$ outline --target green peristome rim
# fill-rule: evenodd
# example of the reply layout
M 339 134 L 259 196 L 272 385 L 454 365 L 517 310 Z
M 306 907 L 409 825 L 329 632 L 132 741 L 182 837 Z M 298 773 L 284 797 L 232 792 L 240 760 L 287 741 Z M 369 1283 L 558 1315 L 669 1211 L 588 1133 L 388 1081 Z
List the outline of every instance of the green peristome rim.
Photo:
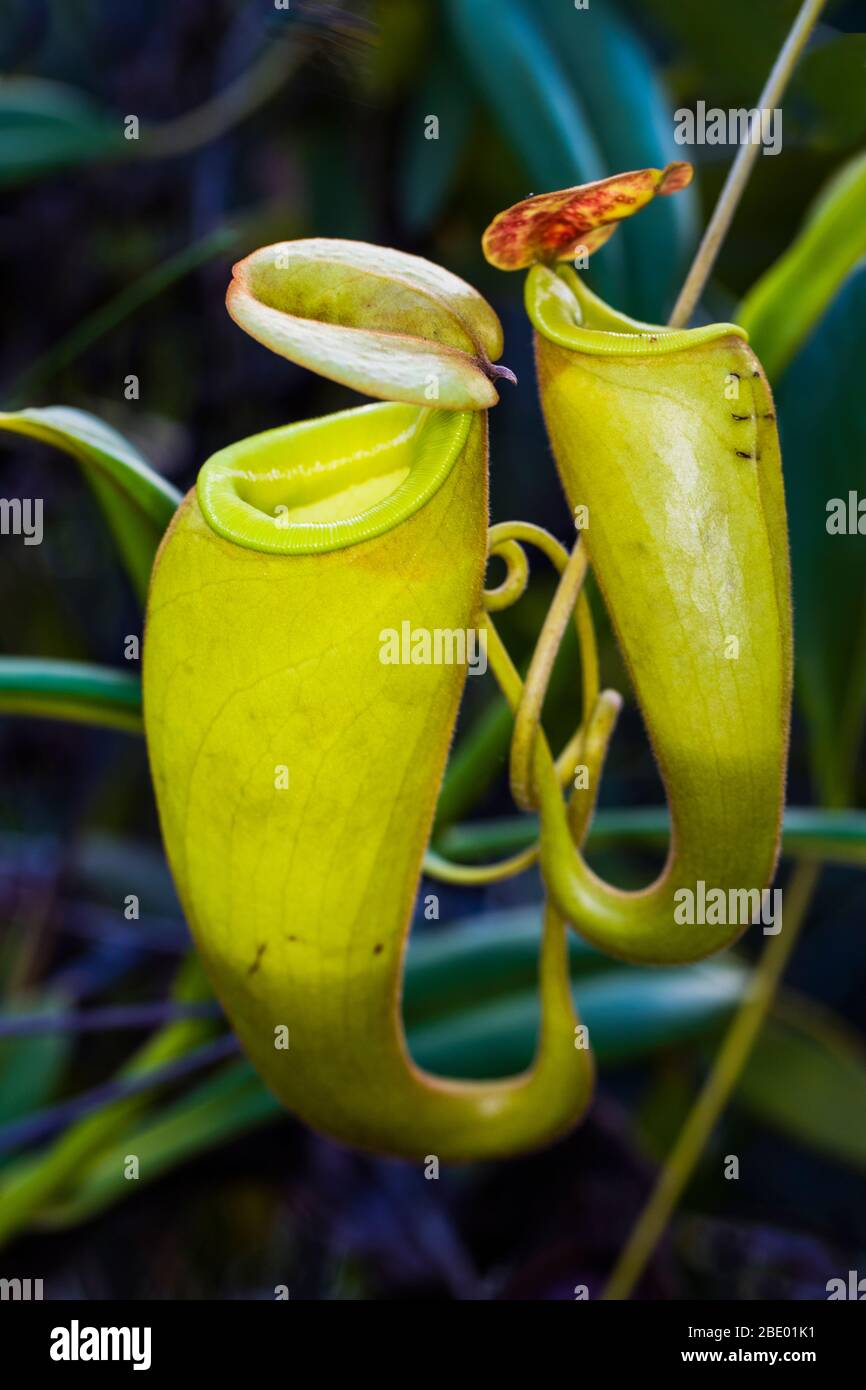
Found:
M 368 405 L 309 421 L 284 426 L 244 439 L 213 455 L 200 469 L 196 494 L 206 522 L 218 535 L 247 549 L 279 555 L 300 555 L 330 552 L 358 544 L 389 531 L 418 511 L 442 486 L 463 451 L 471 427 L 472 412 L 449 412 L 389 401 Z M 375 486 L 376 479 L 409 469 L 388 494 L 349 515 L 331 520 L 292 520 L 291 507 L 327 506 L 327 498 L 351 487 Z
M 748 333 L 740 326 L 729 323 L 718 323 L 691 329 L 672 329 L 635 320 L 613 309 L 591 291 L 569 265 L 554 269 L 536 264 L 528 273 L 525 288 L 525 304 L 528 315 L 538 333 L 558 346 L 596 356 L 644 355 L 651 356 L 685 350 L 726 337 L 736 336 L 748 342 Z

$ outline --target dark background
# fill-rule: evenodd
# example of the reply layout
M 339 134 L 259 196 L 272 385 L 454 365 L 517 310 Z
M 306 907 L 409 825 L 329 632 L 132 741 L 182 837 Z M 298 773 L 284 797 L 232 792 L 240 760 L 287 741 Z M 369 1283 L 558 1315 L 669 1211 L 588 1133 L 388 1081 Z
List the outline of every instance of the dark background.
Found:
M 185 489 L 208 454 L 247 434 L 356 403 L 351 394 L 271 355 L 232 325 L 222 304 L 231 262 L 266 241 L 317 234 L 360 238 L 420 253 L 464 276 L 488 296 L 504 322 L 507 363 L 519 376 L 492 417 L 492 519 L 527 517 L 569 540 L 569 527 L 537 409 L 521 277 L 497 274 L 481 258 L 480 235 L 494 213 L 527 194 L 599 176 L 546 140 L 529 107 L 517 111 L 504 62 L 498 95 L 484 73 L 508 39 L 503 19 L 459 22 L 460 3 L 293 4 L 287 13 L 262 0 L 5 0 L 0 6 L 0 65 L 5 73 L 66 84 L 90 110 L 73 136 L 0 124 L 0 251 L 4 272 L 0 396 L 4 408 L 62 403 L 92 410 L 131 438 L 164 475 Z M 665 1046 L 607 1075 L 586 1124 L 546 1154 L 496 1166 L 473 1165 L 426 1184 L 416 1166 L 356 1156 L 312 1135 L 288 1117 L 189 1160 L 87 1223 L 23 1239 L 0 1257 L 0 1273 L 43 1274 L 52 1297 L 269 1297 L 278 1282 L 298 1297 L 570 1298 L 577 1283 L 597 1292 L 645 1197 L 655 1166 L 676 1133 L 708 1058 L 711 1040 Z M 0 719 L 0 976 L 9 992 L 128 1003 L 165 997 L 183 938 L 163 863 L 142 741 L 55 722 Z M 640 1290 L 645 1297 L 823 1298 L 826 1280 L 866 1264 L 866 1159 L 763 1120 L 760 1104 L 732 1106 Z M 0 555 L 0 651 L 121 664 L 125 634 L 139 632 L 142 618 L 97 509 L 71 461 L 42 447 L 2 438 L 0 493 L 45 498 L 45 544 L 27 549 L 3 539 Z M 866 140 L 864 5 L 831 5 L 785 101 L 783 154 L 760 158 L 700 312 L 729 318 L 743 293 L 789 244 L 818 189 Z M 587 104 L 602 175 L 619 171 L 615 153 L 649 138 L 637 113 L 648 81 L 671 113 L 679 105 L 752 106 L 797 7 L 789 2 L 590 1 L 622 25 L 638 62 L 628 89 L 610 85 Z M 726 147 L 676 151 L 671 123 L 656 138 L 660 158 L 689 157 L 698 167 L 672 239 L 652 207 L 635 223 L 619 270 L 601 251 L 589 279 L 629 313 L 664 320 L 732 156 Z M 856 869 L 828 868 L 787 981 L 855 1031 L 863 1027 L 865 878 Z M 144 131 L 200 108 L 280 49 L 286 73 L 266 100 L 209 137 L 207 116 L 187 152 L 133 156 L 116 144 L 124 116 L 137 113 Z M 633 706 L 616 736 L 601 798 L 607 806 L 660 805 L 663 792 Z M 73 1097 L 110 1076 L 133 1046 L 127 1032 L 64 1040 L 53 1083 L 33 1106 Z M 115 885 L 130 874 L 168 932 L 162 953 L 113 932 Z M 443 922 L 540 900 L 531 875 L 486 893 L 439 889 Z M 541 566 L 538 584 L 505 624 L 511 648 L 525 659 L 552 588 Z M 789 800 L 804 806 L 818 797 L 801 711 L 795 717 Z M 502 745 L 464 815 L 509 815 Z M 863 1081 L 828 1100 L 830 1132 L 863 1134 Z M 573 723 L 574 652 L 566 651 L 550 713 L 551 732 L 562 737 Z M 623 852 L 597 862 L 617 883 L 645 882 L 657 860 Z M 33 1059 L 0 1042 L 0 1090 L 19 1088 Z M 834 591 L 830 601 L 857 645 L 863 593 Z M 574 8 L 551 0 L 521 7 L 556 56 L 548 11 Z M 488 682 L 471 682 L 461 730 L 482 716 L 494 697 Z M 602 640 L 606 684 L 627 685 L 608 634 Z M 739 1183 L 721 1177 L 726 1153 L 741 1156 Z M 426 113 L 440 116 L 440 141 L 422 139 Z M 123 398 L 128 374 L 139 377 L 140 400 Z M 821 466 L 819 417 L 810 457 Z

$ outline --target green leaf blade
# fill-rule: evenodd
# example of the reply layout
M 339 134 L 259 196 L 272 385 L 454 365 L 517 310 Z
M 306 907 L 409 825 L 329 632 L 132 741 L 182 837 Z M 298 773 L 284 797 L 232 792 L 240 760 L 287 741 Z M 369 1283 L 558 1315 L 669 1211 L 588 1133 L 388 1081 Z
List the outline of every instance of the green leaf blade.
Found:
M 163 534 L 182 499 L 181 494 L 152 468 L 132 445 L 110 426 L 87 412 L 67 407 L 55 406 L 0 413 L 0 429 L 30 437 L 59 449 L 77 460 L 93 488 L 137 593 L 141 600 L 145 597 L 154 558 Z
M 866 254 L 866 153 L 847 163 L 820 195 L 796 240 L 746 295 L 735 318 L 748 331 L 752 345 L 772 382 L 779 381 L 800 347 L 815 328 L 854 267 Z
M 103 728 L 113 728 L 132 733 L 142 733 L 141 700 L 141 684 L 137 675 L 90 664 L 47 659 L 1 657 L 0 662 L 0 713 L 61 719 Z
M 0 188 L 21 185 L 47 174 L 107 159 L 122 157 L 128 148 L 120 122 L 96 108 L 82 93 L 61 83 L 43 79 L 15 76 L 0 80 Z
M 804 348 L 786 372 L 776 394 L 784 455 L 792 551 L 798 692 L 808 724 L 813 775 L 825 801 L 838 807 L 852 800 L 851 780 L 866 711 L 866 588 L 863 561 L 864 536 L 858 531 L 857 498 L 866 498 L 866 399 L 863 392 L 863 366 L 866 344 L 866 262 L 852 274 Z M 836 501 L 844 510 L 846 531 L 830 534 L 828 505 Z M 851 533 L 850 493 L 855 495 L 854 529 Z
M 866 1053 L 861 1042 L 846 1026 L 805 1000 L 794 1000 L 789 996 L 777 1009 L 776 1016 L 767 1021 L 740 1082 L 736 1099 L 758 1118 L 803 1144 L 861 1171 L 866 1171 Z

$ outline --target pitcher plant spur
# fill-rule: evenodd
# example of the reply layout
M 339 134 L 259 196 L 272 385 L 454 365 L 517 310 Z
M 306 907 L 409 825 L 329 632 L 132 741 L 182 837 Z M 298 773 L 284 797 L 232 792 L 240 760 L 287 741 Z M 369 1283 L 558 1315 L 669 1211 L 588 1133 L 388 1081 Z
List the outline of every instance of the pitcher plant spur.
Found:
M 163 835 L 185 912 L 213 984 L 249 1057 L 281 1102 L 315 1128 L 354 1146 L 445 1161 L 504 1156 L 547 1143 L 578 1121 L 592 1092 L 592 1061 L 574 1011 L 568 974 L 566 921 L 605 951 L 631 959 L 672 962 L 700 958 L 730 942 L 750 918 L 686 926 L 677 921 L 677 894 L 700 883 L 724 893 L 764 888 L 774 871 L 782 800 L 791 668 L 787 551 L 778 446 L 768 386 L 740 328 L 726 324 L 675 333 L 631 321 L 599 301 L 559 258 L 602 245 L 620 218 L 687 179 L 687 166 L 670 166 L 527 201 L 497 218 L 484 238 L 487 257 L 504 268 L 525 267 L 545 417 L 568 501 L 590 519 L 570 557 L 549 534 L 522 522 L 487 531 L 487 410 L 496 404 L 503 336 L 495 313 L 464 281 L 416 257 L 359 243 L 316 239 L 263 248 L 236 265 L 226 304 L 234 320 L 271 350 L 377 399 L 376 403 L 252 436 L 211 457 L 173 520 L 156 560 L 149 594 L 144 659 L 145 724 Z M 519 871 L 539 854 L 548 897 L 539 955 L 540 1030 L 532 1069 L 499 1082 L 464 1082 L 423 1073 L 407 1054 L 400 998 L 406 939 L 421 870 L 475 882 Z M 516 715 L 510 769 L 516 803 L 540 812 L 540 846 L 489 869 L 449 866 L 425 851 L 467 670 L 459 661 L 383 663 L 381 635 L 409 625 L 412 632 L 458 634 L 484 629 L 491 664 Z M 580 855 L 620 697 L 599 689 L 591 615 L 582 586 L 590 562 L 603 592 L 665 780 L 672 818 L 671 857 L 658 883 L 641 893 L 624 894 L 597 879 Z M 488 615 L 524 592 L 526 540 L 541 546 L 562 577 L 523 685 Z M 547 681 L 565 625 L 575 621 L 582 653 L 583 720 L 555 762 L 539 723 Z M 489 552 L 506 560 L 506 582 L 482 589 Z M 586 784 L 564 803 L 577 764 L 587 769 Z

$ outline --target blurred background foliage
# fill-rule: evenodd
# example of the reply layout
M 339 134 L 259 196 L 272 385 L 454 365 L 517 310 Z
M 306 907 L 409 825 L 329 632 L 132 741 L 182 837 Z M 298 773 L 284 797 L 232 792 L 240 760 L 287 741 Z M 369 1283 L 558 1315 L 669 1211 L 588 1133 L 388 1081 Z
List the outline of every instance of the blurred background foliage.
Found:
M 315 234 L 362 238 L 426 255 L 477 284 L 504 320 L 507 362 L 520 379 L 492 415 L 492 520 L 526 517 L 572 539 L 537 408 L 521 276 L 501 276 L 482 261 L 479 236 L 495 212 L 529 194 L 687 155 L 698 167 L 690 190 L 650 206 L 593 259 L 589 282 L 633 316 L 665 320 L 732 158 L 727 146 L 682 149 L 673 142 L 675 108 L 752 106 L 797 9 L 794 0 L 683 5 L 679 0 L 501 0 L 372 0 L 341 4 L 223 0 L 0 0 L 0 243 L 6 268 L 0 408 L 71 406 L 104 420 L 35 415 L 2 443 L 0 493 L 45 499 L 45 544 L 0 540 L 0 652 L 96 664 L 120 674 L 81 678 L 80 708 L 123 709 L 122 726 L 135 725 L 137 663 L 125 660 L 126 637 L 139 633 L 148 558 L 173 503 L 211 452 L 249 433 L 353 404 L 350 393 L 273 357 L 229 323 L 222 304 L 231 261 L 267 241 Z M 499 1166 L 469 1165 L 428 1183 L 416 1166 L 347 1153 L 280 1114 L 240 1057 L 187 953 L 186 930 L 163 862 L 143 745 L 135 734 L 19 715 L 30 698 L 6 670 L 0 724 L 0 982 L 0 1229 L 2 1274 L 44 1275 L 48 1296 L 269 1298 L 280 1283 L 295 1297 L 569 1298 L 580 1282 L 597 1292 L 687 1111 L 725 1021 L 744 993 L 758 942 L 696 967 L 655 972 L 616 964 L 572 943 L 576 1000 L 599 1051 L 601 1087 L 587 1123 L 546 1153 Z M 866 1074 L 862 1038 L 866 972 L 862 722 L 866 685 L 863 538 L 826 535 L 825 501 L 866 485 L 865 181 L 847 197 L 831 238 L 847 255 L 796 342 L 783 341 L 791 307 L 826 261 L 808 241 L 785 279 L 783 261 L 817 196 L 866 144 L 866 6 L 831 2 L 785 97 L 783 153 L 760 158 L 702 304 L 703 317 L 731 318 L 759 281 L 764 315 L 753 327 L 760 353 L 773 354 L 791 516 L 798 633 L 798 681 L 785 852 L 829 861 L 783 995 L 640 1292 L 646 1297 L 823 1298 L 826 1281 L 866 1259 Z M 539 882 L 533 873 L 484 891 L 421 885 L 440 896 L 440 921 L 417 920 L 407 978 L 406 1021 L 417 1060 L 456 1075 L 499 1075 L 524 1065 L 533 1051 Z M 532 826 L 514 820 L 503 777 L 510 721 L 490 682 L 470 682 L 437 822 L 436 844 L 470 858 L 524 844 Z M 590 859 L 623 887 L 648 881 L 665 852 L 661 785 L 633 703 L 623 717 L 608 764 Z M 516 659 L 526 662 L 553 586 L 541 566 L 529 594 L 501 625 Z M 577 720 L 577 652 L 566 642 L 545 715 L 553 739 L 562 741 Z M 163 494 L 116 502 L 110 469 L 132 473 L 143 459 L 164 479 Z M 605 682 L 628 685 L 598 602 Z M 84 463 L 93 493 L 50 440 Z M 123 1178 L 126 1154 L 141 1156 L 141 1180 Z M 741 1158 L 739 1182 L 723 1179 L 726 1153 Z M 140 897 L 141 920 L 123 918 L 126 895 Z M 438 116 L 439 139 L 424 138 L 427 116 Z

